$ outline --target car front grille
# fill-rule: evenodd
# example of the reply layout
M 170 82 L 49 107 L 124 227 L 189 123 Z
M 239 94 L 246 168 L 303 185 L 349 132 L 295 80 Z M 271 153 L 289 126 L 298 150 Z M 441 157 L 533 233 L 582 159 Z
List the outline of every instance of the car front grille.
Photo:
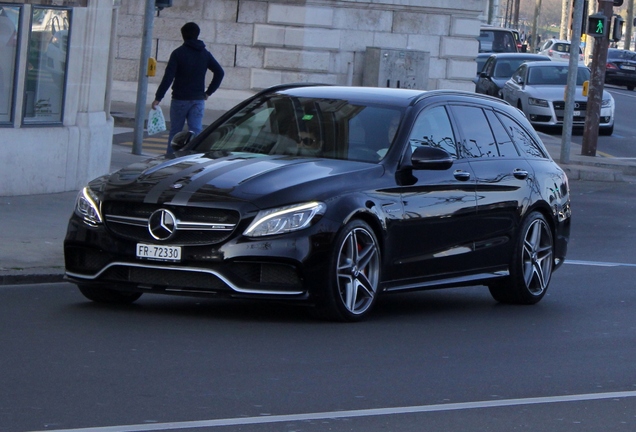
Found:
M 587 102 L 585 101 L 576 101 L 575 104 L 574 110 L 577 111 L 585 111 L 587 108 Z M 565 101 L 554 101 L 553 104 L 555 110 L 565 110 Z
M 271 263 L 232 263 L 223 271 L 219 268 L 201 268 L 191 267 L 185 268 L 156 265 L 143 265 L 118 262 L 107 267 L 96 280 L 113 284 L 124 283 L 128 284 L 132 283 L 156 289 L 177 289 L 184 291 L 214 292 L 218 293 L 236 291 L 263 294 L 297 294 L 303 291 L 302 282 L 294 266 Z
M 174 234 L 163 244 L 197 245 L 219 243 L 230 237 L 239 221 L 239 215 L 237 211 L 223 209 L 185 206 L 171 206 L 167 205 L 159 206 L 152 204 L 117 202 L 103 202 L 102 211 L 104 215 L 105 225 L 113 234 L 130 240 L 152 242 L 157 240 L 150 233 L 148 220 L 155 211 L 162 209 L 168 210 L 174 214 L 178 221 L 174 228 Z

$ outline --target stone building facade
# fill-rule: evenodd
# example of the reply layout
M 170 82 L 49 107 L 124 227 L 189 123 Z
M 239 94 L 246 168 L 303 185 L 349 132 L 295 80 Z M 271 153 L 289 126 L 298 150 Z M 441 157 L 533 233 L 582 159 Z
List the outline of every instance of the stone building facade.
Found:
M 201 27 L 201 38 L 226 70 L 226 77 L 219 90 L 208 103 L 208 108 L 227 109 L 256 91 L 277 84 L 293 82 L 317 82 L 342 85 L 360 85 L 364 83 L 366 53 L 369 47 L 429 53 L 424 89 L 449 88 L 472 91 L 478 43 L 476 39 L 487 2 L 483 0 L 459 0 L 456 4 L 441 0 L 174 0 L 172 7 L 163 9 L 154 19 L 152 54 L 158 61 L 157 75 L 148 80 L 148 104 L 152 99 L 171 51 L 182 44 L 179 28 L 187 21 L 196 21 Z M 144 1 L 123 0 L 119 9 L 112 100 L 135 102 L 144 14 Z M 169 96 L 162 103 L 169 104 Z
M 0 49 L 2 53 L 0 65 L 0 146 L 2 150 L 0 161 L 0 196 L 26 195 L 78 190 L 89 180 L 108 172 L 110 165 L 114 122 L 109 112 L 109 88 L 111 64 L 111 47 L 114 43 L 118 0 L 0 0 Z

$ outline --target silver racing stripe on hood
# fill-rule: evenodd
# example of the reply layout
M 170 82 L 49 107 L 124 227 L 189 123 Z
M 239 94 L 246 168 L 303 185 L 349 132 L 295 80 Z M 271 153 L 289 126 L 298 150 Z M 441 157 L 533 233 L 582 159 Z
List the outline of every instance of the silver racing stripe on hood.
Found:
M 234 160 L 232 164 L 225 164 L 221 167 L 208 167 L 204 170 L 192 176 L 189 181 L 174 197 L 171 201 L 171 204 L 178 205 L 183 205 L 187 204 L 191 197 L 204 186 L 208 185 L 226 192 L 233 189 L 244 180 L 266 172 L 274 170 L 282 166 L 280 163 L 276 163 L 269 160 L 260 160 L 256 158 Z M 225 179 L 222 178 L 224 174 L 233 173 L 240 169 L 240 180 L 237 182 L 236 175 L 232 175 Z M 211 183 L 214 179 L 214 184 Z
M 178 181 L 188 178 L 198 171 L 204 170 L 207 167 L 214 164 L 216 169 L 219 169 L 228 164 L 234 163 L 231 161 L 220 161 L 216 159 L 209 159 L 205 158 L 203 162 L 192 165 L 177 171 L 173 174 L 168 176 L 160 181 L 149 191 L 144 200 L 145 203 L 154 204 L 158 202 L 162 194 Z M 167 169 L 178 164 L 171 163 L 164 166 Z M 193 162 L 187 159 L 183 162 L 186 164 Z M 154 173 L 161 171 L 156 169 L 155 169 Z

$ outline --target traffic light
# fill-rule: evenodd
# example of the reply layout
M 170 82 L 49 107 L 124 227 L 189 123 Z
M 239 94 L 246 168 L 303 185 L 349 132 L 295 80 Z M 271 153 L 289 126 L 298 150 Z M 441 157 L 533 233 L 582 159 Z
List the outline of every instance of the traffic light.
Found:
M 583 5 L 583 13 L 581 23 L 581 34 L 585 34 L 586 30 L 586 26 L 588 15 L 588 0 L 584 0 Z M 575 7 L 577 3 L 582 0 L 574 0 L 571 8 L 570 25 L 570 31 L 573 31 L 574 23 Z
M 607 17 L 603 14 L 599 12 L 588 16 L 587 29 L 587 34 L 594 37 L 604 37 L 607 33 L 606 29 L 607 25 Z
M 614 15 L 612 18 L 612 30 L 610 40 L 614 42 L 617 42 L 621 40 L 622 36 L 622 29 L 624 22 L 623 18 L 622 17 L 618 15 Z

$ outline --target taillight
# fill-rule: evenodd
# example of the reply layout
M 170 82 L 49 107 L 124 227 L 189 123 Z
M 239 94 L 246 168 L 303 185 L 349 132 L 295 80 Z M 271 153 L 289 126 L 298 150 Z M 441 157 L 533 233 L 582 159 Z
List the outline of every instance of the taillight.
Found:
M 612 63 L 607 63 L 606 65 L 606 69 L 618 69 L 618 67 Z

